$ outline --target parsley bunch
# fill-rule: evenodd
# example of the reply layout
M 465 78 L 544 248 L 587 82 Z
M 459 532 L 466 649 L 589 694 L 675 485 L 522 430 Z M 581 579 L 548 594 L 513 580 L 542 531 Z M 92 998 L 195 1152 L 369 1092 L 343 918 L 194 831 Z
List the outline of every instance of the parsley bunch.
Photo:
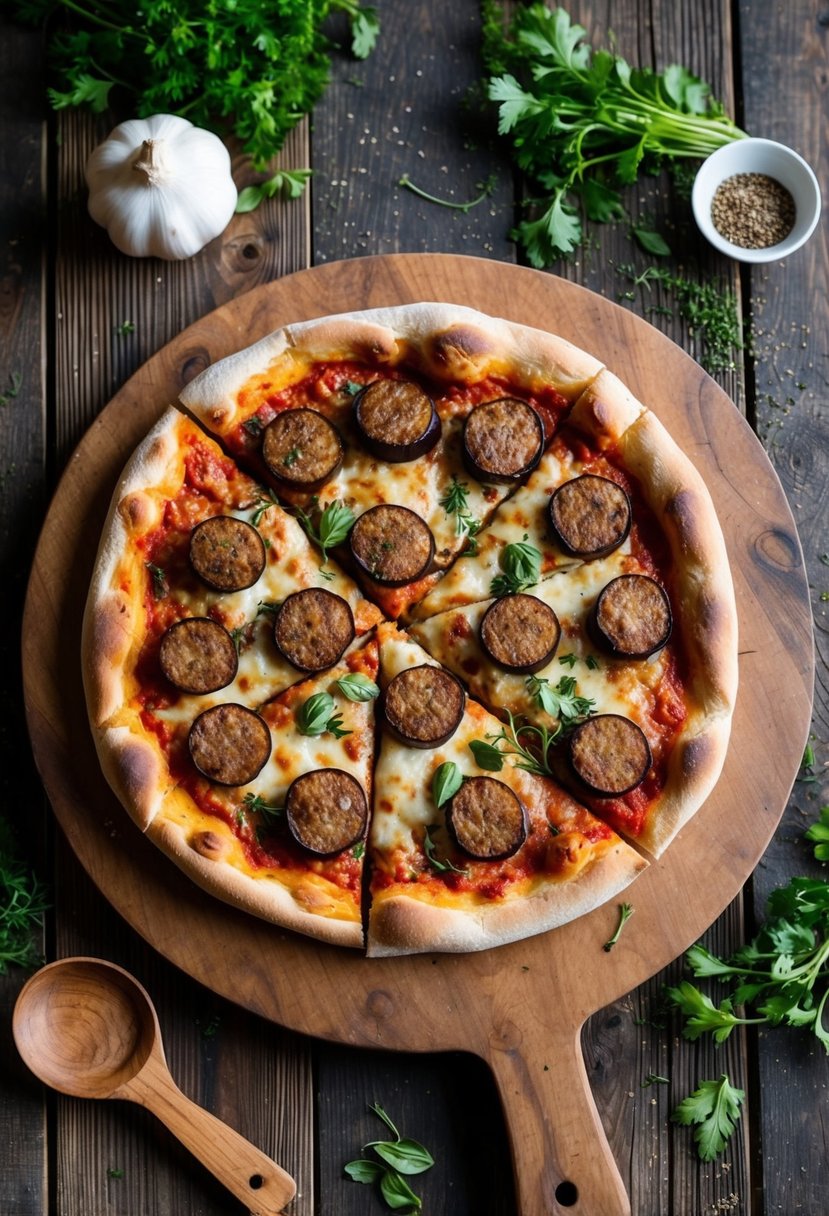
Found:
M 810 1028 L 829 1055 L 829 1028 L 824 1023 L 824 1013 L 829 995 L 829 883 L 824 880 L 797 877 L 771 893 L 768 902 L 768 918 L 754 939 L 727 960 L 719 959 L 698 943 L 685 956 L 696 978 L 712 978 L 732 984 L 732 991 L 718 1004 L 687 980 L 667 992 L 686 1017 L 684 1036 L 693 1040 L 709 1032 L 718 1044 L 725 1040 L 736 1026 L 749 1024 L 790 1025 Z M 738 1006 L 753 1006 L 758 1017 L 743 1017 L 736 1011 Z
M 35 25 L 50 22 L 50 57 L 59 86 L 48 91 L 53 108 L 88 105 L 97 113 L 106 110 L 114 86 L 126 90 L 139 117 L 165 112 L 184 116 L 197 125 L 224 132 L 231 127 L 259 171 L 279 149 L 289 132 L 319 99 L 329 80 L 331 42 L 321 30 L 328 15 L 343 11 L 350 21 L 353 55 L 364 59 L 373 48 L 380 27 L 374 9 L 361 7 L 359 0 L 234 0 L 233 4 L 192 0 L 141 0 L 138 8 L 128 0 L 16 0 L 16 16 Z
M 502 5 L 496 0 L 482 0 L 484 31 L 484 64 L 489 75 L 488 96 L 499 104 L 499 133 L 511 137 L 516 163 L 542 195 L 540 218 L 519 224 L 515 235 L 533 266 L 542 267 L 574 249 L 582 240 L 582 221 L 573 199 L 579 197 L 588 219 L 603 222 L 624 217 L 619 186 L 635 182 L 640 172 L 655 172 L 665 160 L 705 157 L 722 145 L 746 135 L 725 114 L 722 105 L 711 97 L 709 86 L 679 65 L 668 66 L 662 73 L 632 66 L 608 50 L 593 51 L 584 41 L 586 29 L 573 23 L 565 9 L 550 10 L 541 2 L 519 6 L 505 36 Z
M 0 818 L 0 975 L 6 975 L 9 964 L 26 968 L 38 966 L 40 959 L 34 937 L 35 931 L 41 926 L 43 914 L 48 906 L 45 889 L 16 854 L 11 829 L 4 818 Z

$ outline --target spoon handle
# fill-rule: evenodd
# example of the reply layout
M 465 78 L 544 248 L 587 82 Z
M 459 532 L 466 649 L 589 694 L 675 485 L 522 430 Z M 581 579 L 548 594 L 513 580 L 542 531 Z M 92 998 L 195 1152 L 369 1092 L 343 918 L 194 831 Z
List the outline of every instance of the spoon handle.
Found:
M 111 1096 L 128 1099 L 151 1110 L 195 1157 L 234 1195 L 242 1202 L 253 1216 L 280 1216 L 284 1208 L 295 1196 L 296 1184 L 288 1173 L 236 1131 L 187 1097 L 175 1084 L 165 1065 L 151 1056 L 139 1073 Z

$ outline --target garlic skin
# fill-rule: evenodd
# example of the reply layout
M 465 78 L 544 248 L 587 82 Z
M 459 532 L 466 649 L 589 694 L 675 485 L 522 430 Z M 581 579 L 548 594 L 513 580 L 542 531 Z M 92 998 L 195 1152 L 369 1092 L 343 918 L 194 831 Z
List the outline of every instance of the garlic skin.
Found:
M 179 260 L 191 257 L 222 232 L 233 216 L 238 194 L 231 176 L 229 154 L 220 138 L 180 117 L 164 114 L 122 122 L 91 154 L 84 170 L 89 191 L 88 210 L 93 219 L 106 229 L 117 249 L 131 256 Z

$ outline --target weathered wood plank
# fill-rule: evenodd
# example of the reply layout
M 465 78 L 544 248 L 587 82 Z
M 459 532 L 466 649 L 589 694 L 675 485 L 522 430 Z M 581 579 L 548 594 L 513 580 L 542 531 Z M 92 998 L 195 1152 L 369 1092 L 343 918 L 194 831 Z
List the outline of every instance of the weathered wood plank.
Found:
M 754 877 L 754 912 L 762 920 L 769 891 L 800 874 L 826 878 L 826 866 L 815 862 L 802 834 L 829 793 L 829 706 L 827 604 L 821 597 L 829 588 L 829 571 L 821 558 L 827 551 L 826 519 L 829 508 L 829 439 L 825 410 L 829 316 L 825 289 L 826 251 L 825 228 L 784 263 L 759 268 L 751 273 L 751 319 L 755 357 L 757 427 L 788 495 L 797 522 L 813 597 L 817 666 L 813 723 L 816 781 L 796 782 L 783 822 Z M 818 175 L 824 199 L 829 195 L 829 172 L 825 136 L 828 114 L 829 53 L 826 11 L 798 0 L 788 8 L 784 23 L 775 4 L 762 0 L 739 5 L 746 127 L 754 134 L 790 144 L 806 158 Z M 829 1187 L 829 1133 L 825 1116 L 829 1059 L 810 1033 L 785 1027 L 762 1031 L 758 1037 L 760 1103 L 758 1177 L 764 1187 L 764 1212 L 796 1211 L 807 1216 L 823 1216 Z
M 44 283 L 42 234 L 46 210 L 43 152 L 44 107 L 37 72 L 40 53 L 40 35 L 0 22 L 0 255 L 0 453 L 0 657 L 5 707 L 21 705 L 19 633 L 26 578 L 44 500 L 43 485 L 45 452 L 43 358 Z M 21 1062 L 11 1036 L 12 1007 L 27 975 L 13 966 L 7 976 L 0 976 L 0 1144 L 15 1148 L 0 1155 L 0 1210 L 15 1216 L 40 1216 L 47 1204 L 45 1104 L 42 1089 Z M 21 712 L 6 713 L 0 733 L 0 763 L 3 821 L 16 829 L 16 852 L 44 878 L 44 807 L 30 755 Z

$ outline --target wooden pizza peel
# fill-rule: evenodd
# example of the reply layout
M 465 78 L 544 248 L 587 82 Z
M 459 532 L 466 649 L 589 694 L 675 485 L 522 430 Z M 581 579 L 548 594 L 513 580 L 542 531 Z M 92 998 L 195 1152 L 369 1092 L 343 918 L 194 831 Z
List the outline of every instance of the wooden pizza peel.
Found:
M 234 299 L 183 332 L 133 376 L 96 419 L 68 464 L 46 519 L 33 564 L 23 627 L 23 668 L 27 717 L 35 758 L 58 820 L 90 877 L 122 916 L 167 959 L 222 996 L 290 1029 L 346 1044 L 414 1052 L 469 1051 L 485 1059 L 495 1075 L 510 1132 L 520 1216 L 623 1216 L 631 1208 L 591 1097 L 580 1046 L 580 1029 L 588 1016 L 644 982 L 695 941 L 734 897 L 758 862 L 781 816 L 802 756 L 810 722 L 814 659 L 808 588 L 794 522 L 779 482 L 759 442 L 727 396 L 691 358 L 647 323 L 592 292 L 553 276 L 491 261 L 450 255 L 402 254 L 329 264 L 299 272 Z M 667 851 L 625 893 L 637 916 L 612 953 L 605 953 L 607 908 L 547 934 L 483 953 L 372 960 L 279 930 L 201 893 L 140 834 L 113 797 L 100 772 L 88 728 L 80 672 L 80 628 L 91 569 L 111 493 L 128 456 L 169 402 L 201 368 L 288 322 L 332 313 L 424 300 L 458 303 L 560 334 L 601 359 L 660 417 L 703 475 L 715 502 L 727 541 L 740 618 L 740 687 L 729 752 L 721 779 L 705 806 Z

